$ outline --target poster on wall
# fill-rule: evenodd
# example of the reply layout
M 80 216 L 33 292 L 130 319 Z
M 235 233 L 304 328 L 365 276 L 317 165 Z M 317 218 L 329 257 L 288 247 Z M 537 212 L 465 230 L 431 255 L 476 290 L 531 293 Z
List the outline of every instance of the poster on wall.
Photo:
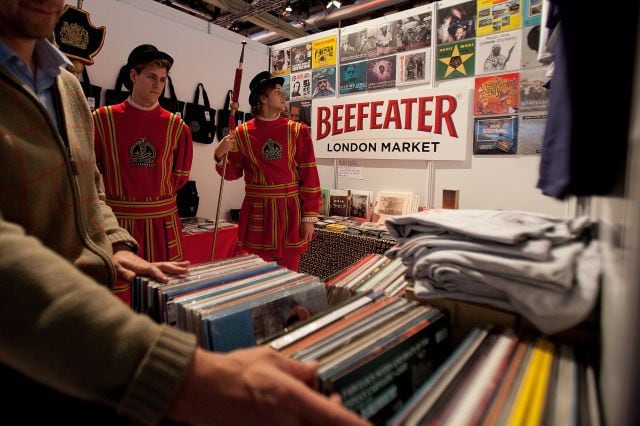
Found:
M 365 59 L 367 55 L 367 29 L 363 28 L 353 32 L 348 32 L 348 29 L 340 33 L 340 64 L 353 62 Z
M 277 49 L 272 50 L 271 61 L 271 71 L 274 76 L 276 75 L 287 74 L 291 72 L 290 51 L 289 47 L 284 49 Z
M 369 60 L 367 64 L 367 90 L 375 90 L 395 87 L 396 81 L 396 56 L 385 57 Z
M 344 64 L 340 66 L 340 95 L 345 94 L 361 92 L 366 90 L 367 84 L 366 80 L 367 68 L 367 61 Z
M 312 133 L 316 158 L 359 158 L 425 160 L 465 160 L 471 139 L 470 134 L 471 102 L 472 92 L 467 85 L 436 88 L 417 86 L 410 91 L 394 92 L 373 92 L 337 98 L 323 98 L 314 100 L 312 108 Z
M 522 71 L 521 75 L 520 92 L 520 112 L 543 111 L 547 111 L 549 100 L 549 90 L 543 85 L 550 79 L 545 75 L 548 71 L 548 67 L 531 69 Z
M 285 95 L 285 101 L 289 101 L 290 99 L 290 74 L 284 74 L 286 75 L 281 75 L 281 76 L 284 80 L 282 85 L 283 91 Z
M 336 71 L 335 67 L 329 67 L 325 68 L 312 70 L 312 88 L 313 86 L 312 98 L 315 98 L 331 96 L 335 96 L 336 78 Z
M 474 122 L 474 130 L 473 153 L 477 155 L 515 155 L 517 152 L 517 116 L 508 116 L 485 118 L 476 118 Z
M 521 28 L 522 22 L 522 15 L 520 5 L 520 0 L 478 0 L 477 8 L 478 10 L 478 21 L 477 36 L 482 36 L 505 31 L 509 31 Z
M 515 71 L 520 68 L 522 51 L 521 43 L 522 41 L 522 32 L 520 30 L 504 33 L 495 34 L 476 39 L 476 75 L 493 74 L 508 71 Z
M 336 48 L 337 36 L 332 36 L 321 39 L 312 41 L 312 68 L 318 68 L 336 65 Z
M 428 12 L 411 16 L 398 20 L 397 25 L 398 42 L 397 51 L 399 52 L 413 50 L 431 46 L 432 12 Z
M 517 113 L 519 106 L 520 84 L 520 73 L 509 73 L 505 74 L 477 77 L 475 80 L 474 103 L 474 115 L 487 115 L 508 114 Z
M 518 148 L 517 153 L 520 155 L 538 155 L 541 153 L 545 127 L 547 118 L 547 114 L 524 114 L 519 117 L 518 130 Z
M 443 80 L 470 77 L 474 77 L 475 67 L 475 40 L 468 40 L 462 42 L 438 46 L 436 49 L 436 80 Z
M 301 45 L 295 46 L 291 48 L 291 71 L 292 73 L 306 70 L 311 69 L 312 49 L 312 43 L 306 43 Z
M 537 25 L 541 24 L 542 12 L 542 0 L 523 0 L 523 26 L 528 26 Z
M 290 102 L 287 109 L 288 111 L 288 116 L 291 120 L 304 123 L 311 127 L 311 100 L 304 100 L 302 101 L 294 101 Z
M 522 30 L 522 49 L 521 68 L 528 68 L 542 66 L 542 64 L 538 60 L 538 49 L 540 37 L 540 25 L 529 27 L 524 27 Z
M 397 38 L 398 22 L 396 21 L 382 23 L 376 26 L 372 26 L 368 28 L 367 38 L 367 58 L 376 58 L 382 56 L 391 54 L 397 52 Z
M 437 21 L 436 32 L 438 44 L 444 44 L 474 38 L 476 35 L 475 23 L 476 19 L 476 0 L 461 3 L 451 6 L 438 9 L 437 16 Z
M 416 84 L 430 84 L 431 78 L 431 71 L 430 62 L 431 54 L 430 49 L 419 51 L 415 51 L 397 54 L 397 86 L 400 86 Z
M 312 71 L 308 70 L 303 72 L 292 74 L 290 80 L 290 100 L 295 101 L 307 99 L 311 98 Z

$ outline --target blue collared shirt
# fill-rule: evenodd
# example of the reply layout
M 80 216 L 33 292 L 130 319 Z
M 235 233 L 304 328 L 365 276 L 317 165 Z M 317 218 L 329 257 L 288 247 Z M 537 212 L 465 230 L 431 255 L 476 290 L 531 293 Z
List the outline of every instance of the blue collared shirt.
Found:
M 36 70 L 35 77 L 27 62 L 22 59 L 10 48 L 0 41 L 0 65 L 7 71 L 23 83 L 23 86 L 33 93 L 40 101 L 49 114 L 57 128 L 58 120 L 58 115 L 56 106 L 54 101 L 53 84 L 56 78 L 60 73 L 60 66 L 73 65 L 61 51 L 60 51 L 46 39 L 40 39 L 36 41 L 34 53 L 34 58 L 36 65 Z

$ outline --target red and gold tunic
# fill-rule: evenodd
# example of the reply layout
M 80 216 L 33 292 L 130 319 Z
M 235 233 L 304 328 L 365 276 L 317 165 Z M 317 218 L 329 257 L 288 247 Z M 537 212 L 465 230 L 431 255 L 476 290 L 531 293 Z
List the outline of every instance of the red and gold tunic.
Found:
M 244 175 L 245 185 L 245 196 L 241 209 L 238 233 L 238 244 L 250 252 L 266 257 L 280 257 L 301 254 L 307 249 L 307 241 L 300 237 L 300 223 L 302 217 L 317 217 L 321 201 L 319 179 L 311 136 L 307 126 L 284 118 L 279 118 L 273 121 L 253 119 L 237 127 L 235 145 L 228 155 L 225 180 L 236 180 Z M 222 167 L 218 164 L 215 169 L 222 175 Z
M 101 107 L 93 113 L 95 125 L 95 150 L 97 163 L 103 178 L 108 205 L 112 208 L 121 226 L 128 230 L 140 245 L 140 256 L 149 261 L 181 260 L 182 256 L 181 230 L 176 203 L 176 193 L 189 179 L 193 152 L 191 134 L 187 125 L 175 114 L 168 112 L 159 106 L 150 110 L 141 110 L 126 101 L 117 105 Z

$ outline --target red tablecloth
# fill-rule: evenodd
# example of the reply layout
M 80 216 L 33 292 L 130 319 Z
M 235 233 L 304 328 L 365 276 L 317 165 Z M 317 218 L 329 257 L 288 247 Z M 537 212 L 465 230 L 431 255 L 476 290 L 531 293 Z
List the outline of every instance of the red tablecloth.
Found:
M 185 234 L 183 236 L 183 259 L 188 260 L 193 264 L 203 263 L 211 261 L 211 254 L 214 232 L 208 231 Z M 219 229 L 216 240 L 216 244 L 214 260 L 222 259 L 232 257 L 235 251 L 237 239 L 237 224 L 233 226 Z

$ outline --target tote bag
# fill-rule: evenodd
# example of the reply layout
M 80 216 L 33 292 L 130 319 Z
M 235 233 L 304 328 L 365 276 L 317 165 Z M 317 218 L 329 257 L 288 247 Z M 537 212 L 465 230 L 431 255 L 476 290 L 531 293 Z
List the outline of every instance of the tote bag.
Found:
M 165 86 L 165 94 L 168 85 L 169 91 L 169 97 L 165 97 L 164 94 L 158 100 L 161 106 L 166 110 L 176 114 L 181 117 L 182 117 L 185 105 L 185 102 L 178 100 L 176 96 L 175 91 L 171 77 L 167 75 L 167 82 L 168 82 Z
M 113 105 L 121 103 L 128 98 L 131 92 L 123 90 L 125 78 L 129 79 L 128 68 L 124 65 L 120 70 L 118 75 L 114 89 L 107 89 L 105 93 L 105 101 L 104 105 Z
M 198 83 L 196 90 L 195 90 L 193 103 L 187 103 L 185 110 L 184 120 L 191 130 L 193 141 L 198 143 L 209 144 L 213 142 L 216 132 L 215 115 L 216 111 L 210 107 L 209 99 L 206 91 L 202 83 Z M 200 104 L 200 92 L 202 92 L 203 104 Z
M 80 81 L 81 86 L 90 108 L 92 112 L 100 106 L 101 95 L 102 87 L 91 84 L 86 68 L 87 67 L 83 67 L 82 76 L 82 81 Z
M 227 92 L 225 103 L 223 109 L 218 110 L 217 127 L 217 135 L 218 141 L 221 141 L 229 132 L 230 104 L 233 93 L 232 89 Z

